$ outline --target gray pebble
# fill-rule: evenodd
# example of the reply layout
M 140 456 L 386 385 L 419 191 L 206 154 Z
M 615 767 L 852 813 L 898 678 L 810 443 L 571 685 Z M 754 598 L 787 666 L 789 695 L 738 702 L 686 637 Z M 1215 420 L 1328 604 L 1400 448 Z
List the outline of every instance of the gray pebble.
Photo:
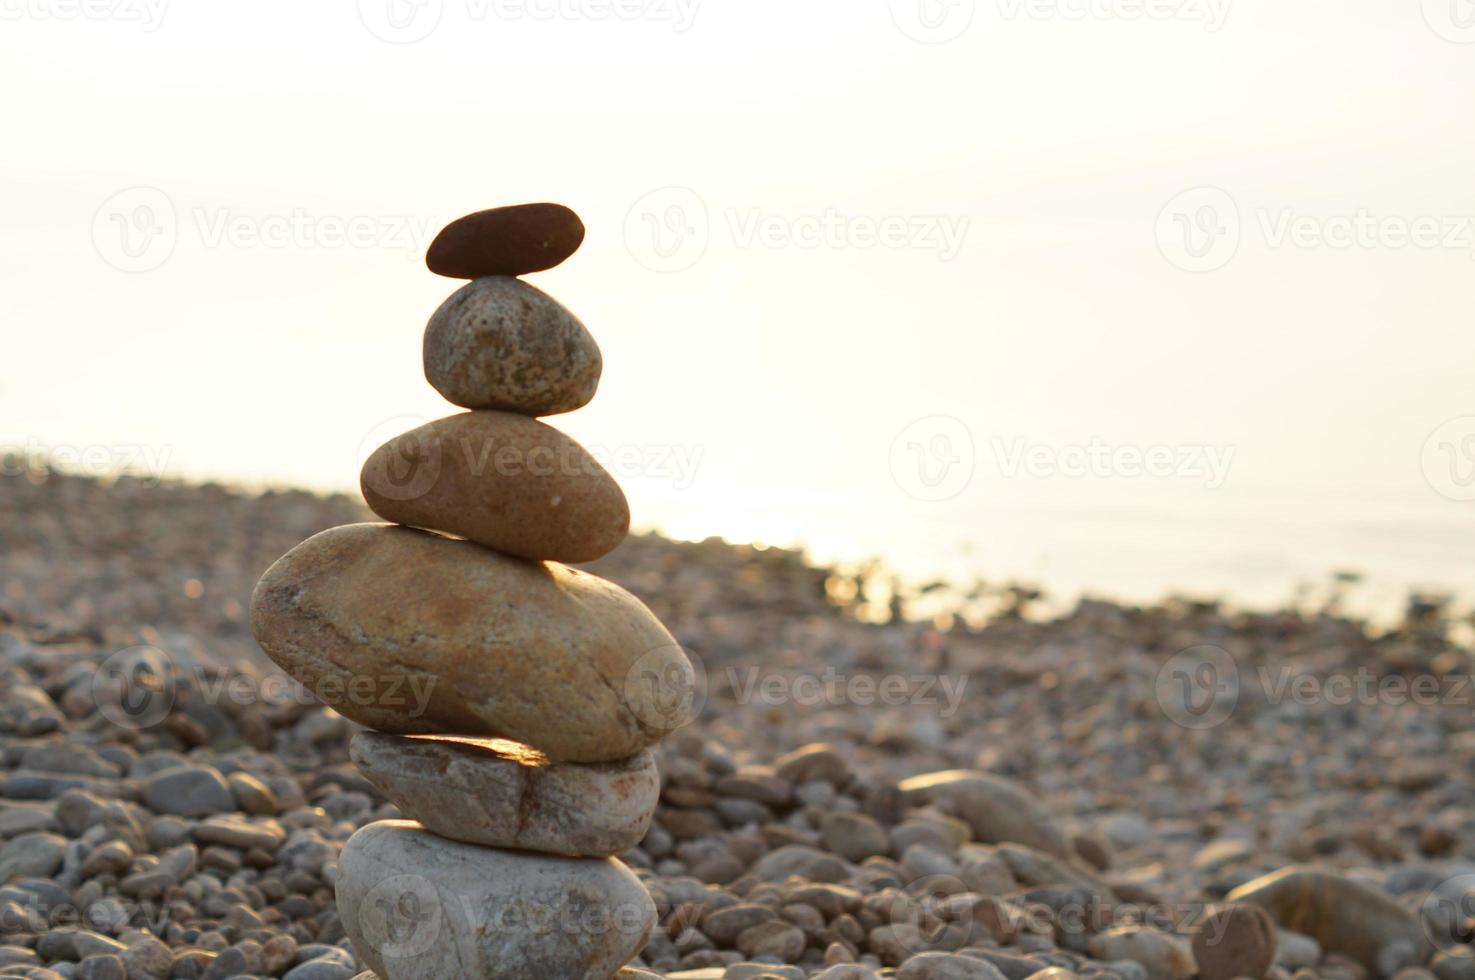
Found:
M 191 765 L 166 769 L 149 778 L 143 789 L 143 801 L 156 813 L 195 817 L 234 811 L 235 801 L 229 786 L 219 772 L 212 767 Z
M 120 956 L 107 954 L 90 956 L 82 960 L 76 967 L 75 980 L 128 980 L 128 972 L 123 960 Z
M 0 884 L 8 883 L 18 878 L 49 878 L 61 865 L 68 848 L 68 841 L 58 834 L 42 831 L 38 831 L 19 835 L 0 846 Z
M 283 980 L 352 980 L 355 974 L 355 967 L 340 960 L 326 957 L 306 962 L 295 967 L 283 976 Z

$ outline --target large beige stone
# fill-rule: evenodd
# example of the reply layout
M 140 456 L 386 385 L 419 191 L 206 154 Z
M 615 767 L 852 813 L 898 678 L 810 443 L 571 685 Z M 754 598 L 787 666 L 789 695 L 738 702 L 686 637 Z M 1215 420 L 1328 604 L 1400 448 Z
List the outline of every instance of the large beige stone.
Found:
M 588 403 L 595 395 L 602 370 L 602 353 L 583 324 L 566 309 L 538 289 L 515 278 L 496 276 L 476 279 L 449 297 L 430 319 L 424 336 L 423 349 L 425 377 L 449 402 L 469 408 L 506 410 L 534 416 L 568 413 Z
M 935 804 L 961 818 L 971 827 L 975 839 L 984 843 L 1013 842 L 1066 859 L 1071 856 L 1069 841 L 1048 810 L 1029 792 L 1012 781 L 991 774 L 968 770 L 954 770 L 921 775 L 904 780 L 898 785 L 910 805 Z
M 388 521 L 452 533 L 510 554 L 534 560 L 589 562 L 613 550 L 627 535 L 630 519 L 628 504 L 618 484 L 582 446 L 559 431 L 536 420 L 512 412 L 468 412 L 437 420 L 395 437 L 370 455 L 361 472 L 361 490 L 373 511 Z
M 626 760 L 596 764 L 552 763 L 541 753 L 513 742 L 444 736 L 404 737 L 368 732 L 355 735 L 350 750 L 352 761 L 403 813 L 440 836 L 467 843 L 551 853 L 598 857 L 610 856 L 637 846 L 650 826 L 660 793 L 660 780 L 653 754 L 648 750 Z
M 1423 962 L 1435 950 L 1414 912 L 1402 906 L 1397 900 L 1369 885 L 1328 870 L 1307 866 L 1292 866 L 1243 884 L 1227 896 L 1230 903 L 1249 903 L 1265 909 L 1280 926 L 1314 938 L 1326 952 L 1346 955 L 1374 972 L 1380 971 L 1379 953 L 1390 946 L 1402 947 L 1412 962 Z
M 537 748 L 554 761 L 601 762 L 632 757 L 690 719 L 695 683 L 693 667 L 675 641 L 641 602 L 611 582 L 553 563 L 532 563 L 501 555 L 475 544 L 409 528 L 360 523 L 331 529 L 306 540 L 271 567 L 256 586 L 251 611 L 253 633 L 271 658 L 329 706 L 367 727 L 397 734 L 456 734 L 507 738 Z
M 410 821 L 382 821 L 363 827 L 346 842 L 340 857 L 336 899 L 341 920 L 358 953 L 383 980 L 446 980 L 450 978 L 502 978 L 506 980 L 553 980 L 557 978 L 610 978 L 642 949 L 656 921 L 656 907 L 637 878 L 616 859 L 568 858 L 484 848 L 439 838 Z

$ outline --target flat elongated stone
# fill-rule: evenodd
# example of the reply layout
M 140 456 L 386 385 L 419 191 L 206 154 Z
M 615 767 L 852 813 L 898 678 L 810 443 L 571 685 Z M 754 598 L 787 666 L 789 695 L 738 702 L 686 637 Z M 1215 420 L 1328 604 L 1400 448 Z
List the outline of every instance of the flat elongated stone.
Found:
M 472 844 L 605 858 L 638 845 L 648 829 L 659 798 L 660 782 L 653 754 L 648 750 L 628 760 L 596 764 L 551 763 L 543 754 L 514 742 L 450 737 L 405 737 L 368 732 L 357 734 L 351 745 L 352 762 L 406 815 L 440 836 Z
M 521 980 L 610 977 L 641 951 L 656 922 L 656 908 L 637 878 L 616 859 L 567 858 L 483 848 L 439 838 L 410 821 L 383 821 L 359 829 L 342 849 L 337 893 L 338 911 L 356 951 L 383 980 L 436 980 L 491 977 Z
M 509 276 L 477 279 L 451 295 L 431 317 L 423 337 L 423 361 L 426 380 L 450 402 L 469 408 L 501 409 L 536 416 L 566 413 L 586 405 L 595 396 L 602 371 L 602 353 L 586 328 L 572 313 L 538 289 Z
M 985 843 L 1013 842 L 1063 858 L 1070 857 L 1069 841 L 1047 809 L 1029 792 L 1014 782 L 988 773 L 966 770 L 954 770 L 915 776 L 900 782 L 899 787 L 909 804 L 939 803 L 969 824 L 976 840 Z
M 403 527 L 361 524 L 333 528 L 307 540 L 270 567 L 256 587 L 251 612 L 253 633 L 271 658 L 332 708 L 367 727 L 396 734 L 459 734 L 506 738 L 535 747 L 555 761 L 599 762 L 630 758 L 687 721 L 694 701 L 695 673 L 683 651 L 644 605 L 613 583 L 554 563 L 532 563 L 502 555 L 472 543 Z
M 1292 866 L 1251 881 L 1233 890 L 1226 899 L 1232 903 L 1249 903 L 1263 908 L 1281 927 L 1313 937 L 1327 952 L 1345 954 L 1370 970 L 1377 971 L 1380 951 L 1399 943 L 1415 956 L 1415 962 L 1423 962 L 1434 948 L 1415 914 L 1393 898 L 1372 886 L 1330 870 L 1307 866 Z
M 536 560 L 589 562 L 613 550 L 628 534 L 630 515 L 624 494 L 609 474 L 575 441 L 553 428 L 526 416 L 503 412 L 483 411 L 464 413 L 434 421 L 390 440 L 368 458 L 361 473 L 361 489 L 371 509 L 386 520 L 455 534 L 511 555 Z
M 585 228 L 576 213 L 561 204 L 534 203 L 501 207 L 472 213 L 457 219 L 440 231 L 429 247 L 426 260 L 429 270 L 441 276 L 470 279 L 483 276 L 504 275 L 513 276 L 550 269 L 560 264 L 575 253 L 585 238 Z

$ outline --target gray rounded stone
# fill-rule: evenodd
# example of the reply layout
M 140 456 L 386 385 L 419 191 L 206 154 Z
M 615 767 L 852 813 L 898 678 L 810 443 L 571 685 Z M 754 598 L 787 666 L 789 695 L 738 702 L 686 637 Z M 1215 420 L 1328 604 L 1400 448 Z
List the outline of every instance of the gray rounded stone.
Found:
M 355 973 L 354 968 L 340 960 L 331 958 L 318 958 L 298 965 L 284 975 L 282 980 L 351 980 Z
M 164 980 L 171 974 L 173 963 L 173 956 L 169 947 L 157 938 L 146 934 L 141 934 L 129 942 L 127 949 L 121 955 L 131 980 Z
M 156 813 L 193 817 L 232 812 L 236 809 L 234 795 L 224 777 L 214 768 L 203 766 L 182 766 L 164 770 L 150 778 L 144 787 L 143 799 L 146 805 Z
M 475 279 L 448 298 L 432 317 L 425 332 L 423 347 L 425 375 L 430 384 L 452 403 L 474 409 L 500 409 L 536 417 L 571 412 L 593 400 L 602 371 L 602 355 L 591 335 L 577 318 L 542 291 L 507 275 Z
M 336 899 L 342 923 L 357 952 L 383 980 L 440 980 L 447 977 L 495 976 L 512 980 L 547 980 L 554 977 L 608 977 L 636 956 L 644 946 L 657 920 L 654 903 L 634 874 L 616 859 L 567 858 L 482 848 L 437 837 L 411 821 L 381 821 L 362 828 L 343 846 Z
M 128 980 L 127 970 L 122 959 L 118 955 L 105 954 L 90 956 L 84 959 L 77 965 L 75 976 L 76 980 Z
M 828 849 L 850 861 L 859 862 L 876 855 L 885 854 L 889 848 L 889 837 L 878 822 L 864 814 L 839 811 L 825 814 L 821 822 L 821 833 Z
M 0 884 L 5 884 L 17 878 L 46 878 L 54 874 L 61 865 L 67 849 L 66 839 L 54 833 L 39 831 L 19 835 L 4 844 L 0 851 Z

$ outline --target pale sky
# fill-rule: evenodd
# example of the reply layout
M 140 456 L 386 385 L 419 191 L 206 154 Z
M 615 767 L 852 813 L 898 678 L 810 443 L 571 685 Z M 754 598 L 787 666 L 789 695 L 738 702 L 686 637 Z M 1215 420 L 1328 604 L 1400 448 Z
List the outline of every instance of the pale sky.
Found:
M 1162 583 L 1321 573 L 1334 563 L 1399 564 L 1398 575 L 1459 585 L 1475 497 L 1475 298 L 1475 9 L 1468 0 L 420 0 L 209 2 L 190 0 L 0 0 L 0 67 L 7 139 L 0 160 L 0 276 L 6 337 L 0 367 L 0 443 L 91 454 L 95 469 L 135 462 L 191 477 L 352 490 L 366 443 L 452 411 L 423 380 L 418 347 L 426 319 L 458 285 L 423 269 L 427 237 L 450 217 L 497 204 L 554 199 L 578 210 L 590 231 L 585 247 L 561 268 L 529 278 L 584 320 L 605 353 L 604 383 L 590 407 L 550 421 L 614 460 L 639 526 L 808 546 L 823 557 L 885 556 L 912 570 L 1054 575 L 1109 592 L 1121 548 L 1162 539 L 1137 575 Z M 1276 541 L 1257 572 L 1244 540 Z M 1216 573 L 1219 546 L 1242 567 Z

